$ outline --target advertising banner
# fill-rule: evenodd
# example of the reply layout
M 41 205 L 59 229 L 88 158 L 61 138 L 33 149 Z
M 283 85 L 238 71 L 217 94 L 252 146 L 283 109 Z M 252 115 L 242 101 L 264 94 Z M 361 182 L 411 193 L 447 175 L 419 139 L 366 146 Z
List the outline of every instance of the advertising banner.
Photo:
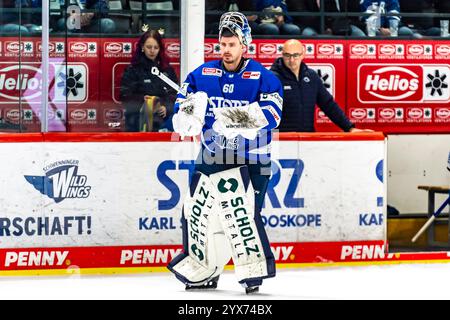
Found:
M 188 192 L 189 178 L 193 170 L 199 146 L 191 142 L 170 142 L 169 136 L 165 142 L 156 135 L 144 141 L 134 140 L 123 134 L 111 134 L 111 140 L 103 141 L 90 137 L 88 141 L 75 137 L 73 141 L 65 141 L 66 136 L 48 138 L 45 133 L 41 142 L 0 143 L 0 173 L 3 177 L 0 201 L 3 211 L 0 217 L 0 248 L 6 249 L 3 267 L 19 266 L 12 261 L 19 259 L 19 252 L 7 254 L 8 249 L 28 249 L 28 257 L 40 262 L 45 252 L 46 260 L 59 261 L 67 268 L 65 252 L 85 246 L 85 252 L 100 252 L 102 247 L 138 247 L 143 250 L 153 247 L 179 250 L 182 240 L 180 219 L 184 196 Z M 271 243 L 374 241 L 384 244 L 386 235 L 385 184 L 383 177 L 385 154 L 385 139 L 380 133 L 358 136 L 311 136 L 293 137 L 289 140 L 274 142 L 271 177 L 262 212 L 263 221 Z M 121 257 L 113 267 L 121 267 L 120 261 L 134 260 L 134 253 L 116 253 Z M 96 267 L 112 267 L 107 263 L 102 266 L 101 260 L 94 263 Z M 3 263 L 0 258 L 0 271 Z M 52 250 L 42 248 L 61 248 Z M 94 259 L 106 259 L 100 256 Z
M 49 48 L 50 52 L 49 69 L 49 130 L 54 131 L 69 131 L 73 132 L 88 131 L 124 131 L 124 112 L 120 99 L 120 83 L 124 70 L 130 63 L 137 44 L 137 38 L 57 38 L 51 37 Z M 23 38 L 20 43 L 16 38 L 0 38 L 0 45 L 0 116 L 11 123 L 18 124 L 20 119 L 26 132 L 40 132 L 41 100 L 42 87 L 41 72 L 42 45 L 39 38 Z M 176 55 L 174 51 L 179 50 L 179 40 L 175 39 L 165 41 L 171 65 L 179 72 L 179 51 Z
M 450 89 L 448 85 L 450 70 L 450 41 L 425 41 L 357 40 L 317 40 L 306 39 L 304 43 L 306 64 L 317 72 L 327 90 L 332 94 L 339 105 L 359 128 L 367 128 L 388 133 L 448 133 L 450 126 Z M 124 70 L 130 63 L 137 44 L 137 38 L 50 38 L 49 94 L 49 118 L 51 131 L 124 131 L 124 111 L 120 98 L 120 84 Z M 40 100 L 42 90 L 40 61 L 42 57 L 41 38 L 24 38 L 19 42 L 15 37 L 1 37 L 0 43 L 0 117 L 12 123 L 19 123 L 20 119 L 27 132 L 40 131 Z M 247 49 L 245 55 L 258 61 L 268 68 L 281 56 L 283 39 L 256 39 Z M 164 48 L 177 75 L 180 69 L 180 39 L 164 39 Z M 317 107 L 315 125 L 317 131 L 340 131 L 321 110 Z M 220 58 L 220 47 L 217 39 L 205 39 L 204 53 L 206 61 Z
M 1 37 L 0 42 L 0 116 L 6 122 L 13 124 L 22 123 L 22 129 L 28 132 L 40 131 L 40 125 L 42 86 L 42 73 L 41 69 L 42 51 L 42 45 L 40 40 L 36 38 L 26 37 L 19 39 L 15 37 Z M 50 41 L 49 46 L 50 57 L 49 66 L 49 73 L 50 83 L 49 98 L 51 102 L 48 111 L 49 128 L 55 131 L 66 131 L 66 126 L 62 119 L 66 112 L 66 105 L 64 95 L 64 89 L 57 86 L 55 80 L 65 66 L 63 63 L 65 54 L 65 45 L 64 41 Z
M 448 82 L 450 72 L 448 42 L 424 41 L 412 43 L 408 41 L 349 41 L 348 69 L 349 79 L 347 83 L 347 110 L 349 118 L 360 127 L 365 127 L 392 133 L 439 132 L 449 132 L 450 124 L 450 93 Z

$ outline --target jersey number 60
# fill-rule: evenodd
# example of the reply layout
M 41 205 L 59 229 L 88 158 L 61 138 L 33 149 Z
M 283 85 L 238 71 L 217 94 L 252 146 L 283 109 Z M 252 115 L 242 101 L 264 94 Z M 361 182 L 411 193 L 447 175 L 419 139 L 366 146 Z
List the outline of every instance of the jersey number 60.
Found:
M 233 93 L 234 89 L 234 84 L 225 84 L 223 87 L 223 92 L 226 93 Z

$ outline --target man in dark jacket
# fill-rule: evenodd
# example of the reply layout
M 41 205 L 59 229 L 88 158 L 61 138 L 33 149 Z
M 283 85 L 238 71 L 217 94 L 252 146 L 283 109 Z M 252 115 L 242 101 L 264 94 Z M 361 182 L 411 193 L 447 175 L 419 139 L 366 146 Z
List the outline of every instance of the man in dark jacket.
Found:
M 343 130 L 347 132 L 360 131 L 364 131 L 354 127 L 332 96 L 327 90 L 317 73 L 302 62 L 304 55 L 304 46 L 297 40 L 288 40 L 283 44 L 282 58 L 278 58 L 270 69 L 278 76 L 284 87 L 284 97 L 281 123 L 278 129 L 282 132 L 315 132 L 314 123 L 315 109 L 316 103 L 332 121 Z

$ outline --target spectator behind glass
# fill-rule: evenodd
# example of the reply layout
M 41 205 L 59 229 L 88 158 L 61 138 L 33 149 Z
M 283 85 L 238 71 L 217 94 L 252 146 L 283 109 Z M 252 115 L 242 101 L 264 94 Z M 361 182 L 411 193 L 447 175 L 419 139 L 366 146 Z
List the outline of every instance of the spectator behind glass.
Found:
M 218 11 L 222 13 L 228 11 L 261 11 L 261 13 L 257 15 L 247 15 L 248 22 L 253 34 L 260 35 L 276 35 L 281 34 L 300 35 L 300 28 L 294 24 L 290 23 L 292 19 L 287 13 L 287 7 L 284 0 L 277 0 L 273 1 L 263 0 L 205 0 L 206 11 Z M 206 15 L 206 34 L 218 34 L 219 23 L 217 22 L 218 18 L 213 15 Z
M 218 11 L 217 15 L 209 14 L 205 16 L 206 20 L 205 28 L 206 34 L 219 34 L 219 21 L 220 17 L 224 12 L 231 11 L 256 11 L 250 0 L 246 0 L 242 1 L 238 0 L 205 0 L 205 11 Z M 249 24 L 253 31 L 259 25 L 249 20 Z
M 381 14 L 379 23 L 380 27 L 376 31 L 376 36 L 391 36 L 390 27 L 390 21 L 394 20 L 398 20 L 399 24 L 398 31 L 398 36 L 413 36 L 413 31 L 408 27 L 401 24 L 400 19 L 401 21 L 400 15 L 387 16 L 383 15 L 386 13 L 395 14 L 400 14 L 400 6 L 398 0 L 386 0 L 382 1 L 366 0 L 361 0 L 361 12 L 366 13 L 372 14 L 372 16 L 365 16 L 361 19 L 365 22 L 368 19 L 374 19 L 376 12 L 376 5 L 381 9 Z
M 450 1 L 448 0 L 435 0 L 435 8 L 437 13 L 448 14 L 450 13 Z M 448 17 L 443 17 L 441 18 L 435 18 L 434 23 L 435 27 L 439 28 L 440 30 L 440 21 L 443 20 L 450 20 L 450 18 Z
M 107 0 L 71 0 L 70 5 L 77 5 L 81 11 L 81 15 L 75 12 L 71 13 L 68 18 L 80 22 L 81 29 L 72 29 L 68 30 L 66 20 L 63 18 L 59 19 L 57 23 L 56 31 L 65 32 L 66 30 L 72 32 L 93 33 L 114 33 L 116 29 L 115 22 L 107 17 L 109 9 L 109 5 Z M 95 12 L 83 12 L 84 9 L 89 10 L 95 10 Z
M 450 13 L 450 1 L 446 0 L 434 0 L 435 6 L 436 11 L 439 13 Z
M 345 114 L 325 87 L 321 79 L 315 71 L 309 68 L 303 61 L 305 49 L 301 42 L 297 40 L 292 39 L 285 42 L 283 46 L 282 57 L 277 59 L 272 66 L 271 69 L 277 76 L 283 84 L 284 94 L 281 122 L 278 128 L 281 132 L 315 132 L 314 121 L 316 104 L 338 127 L 347 132 L 370 131 L 366 130 L 356 129 L 353 123 L 347 118 Z
M 440 28 L 434 26 L 434 21 L 433 17 L 428 17 L 425 15 L 419 15 L 415 17 L 406 17 L 402 18 L 403 23 L 413 31 L 416 38 L 422 38 L 422 36 L 440 36 Z M 400 0 L 400 5 L 402 9 L 402 12 L 415 13 L 435 13 L 436 11 L 434 8 L 434 0 Z
M 325 16 L 324 27 L 324 34 L 342 35 L 341 36 L 365 37 L 365 33 L 359 28 L 355 18 L 347 17 L 335 17 Z M 307 36 L 317 36 L 321 29 L 320 22 L 320 17 L 303 16 L 299 16 L 294 18 L 295 23 L 301 26 L 302 30 L 302 35 Z M 355 3 L 357 6 L 357 12 L 359 12 L 359 0 L 323 0 L 323 12 L 340 12 L 344 13 L 351 10 Z M 320 12 L 321 0 L 287 0 L 287 3 L 291 11 L 302 12 Z
M 126 131 L 137 132 L 143 130 L 140 124 L 144 123 L 148 119 L 142 119 L 143 115 L 141 108 L 146 106 L 145 102 L 153 103 L 155 99 L 160 101 L 154 104 L 153 114 L 148 115 L 153 121 L 151 131 L 171 130 L 171 120 L 170 118 L 173 113 L 173 106 L 177 93 L 158 77 L 151 73 L 151 69 L 155 66 L 164 74 L 177 84 L 178 82 L 174 69 L 169 64 L 164 48 L 161 35 L 156 30 L 148 30 L 140 38 L 135 52 L 130 65 L 125 70 L 121 80 L 120 94 L 120 98 L 125 108 L 125 123 Z
M 41 8 L 42 4 L 35 0 L 3 0 L 0 4 L 0 10 L 3 9 L 12 10 L 16 9 L 16 12 L 6 12 L 0 11 L 0 31 L 1 33 L 16 34 L 20 33 L 25 34 L 41 32 L 41 14 L 40 10 L 34 13 L 30 12 L 24 13 L 20 11 L 20 8 L 28 9 L 33 8 Z
M 253 3 L 256 11 L 261 11 L 257 18 L 251 16 L 251 21 L 256 22 L 259 26 L 254 30 L 255 34 L 268 35 L 276 35 L 280 34 L 289 35 L 300 35 L 300 28 L 296 25 L 292 23 L 292 19 L 288 13 L 288 7 L 285 0 L 254 0 Z

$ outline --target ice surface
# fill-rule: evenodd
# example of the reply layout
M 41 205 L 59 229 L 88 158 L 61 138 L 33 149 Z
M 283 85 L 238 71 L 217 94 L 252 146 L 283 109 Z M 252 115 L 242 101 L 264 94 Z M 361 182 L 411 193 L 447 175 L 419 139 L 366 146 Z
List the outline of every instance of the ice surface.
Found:
M 184 287 L 171 273 L 156 273 L 125 275 L 107 275 L 101 276 L 83 275 L 32 277 L 0 277 L 0 299 L 106 299 L 193 300 L 272 299 L 401 299 L 450 299 L 450 263 L 439 263 L 437 264 L 416 264 L 382 265 L 350 267 L 331 267 L 288 269 L 279 269 L 275 278 L 266 280 L 257 295 L 245 295 L 244 290 L 238 283 L 233 271 L 226 271 L 221 277 L 217 291 L 185 292 Z

